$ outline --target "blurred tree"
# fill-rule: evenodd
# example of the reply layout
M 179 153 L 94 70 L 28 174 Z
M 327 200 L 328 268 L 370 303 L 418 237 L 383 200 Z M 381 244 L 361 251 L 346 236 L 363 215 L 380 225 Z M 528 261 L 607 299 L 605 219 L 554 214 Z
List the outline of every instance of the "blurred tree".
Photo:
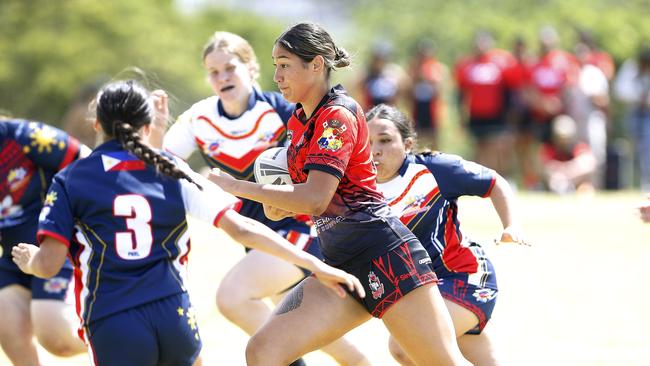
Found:
M 205 80 L 205 74 L 201 65 L 201 52 L 204 44 L 215 30 L 224 29 L 244 35 L 257 47 L 262 59 L 269 54 L 274 37 L 281 31 L 281 27 L 258 17 L 222 9 L 216 9 L 187 14 L 181 13 L 172 0 L 156 1 L 152 0 L 142 1 L 120 0 L 98 2 L 85 0 L 49 1 L 27 0 L 2 0 L 0 4 L 0 71 L 0 108 L 10 111 L 16 116 L 43 120 L 57 125 L 69 102 L 79 89 L 101 77 L 114 78 L 134 76 L 123 71 L 130 67 L 136 67 L 144 71 L 144 81 L 150 88 L 161 87 L 167 89 L 173 97 L 172 108 L 178 111 L 211 92 Z M 267 63 L 263 63 L 264 71 L 269 70 Z

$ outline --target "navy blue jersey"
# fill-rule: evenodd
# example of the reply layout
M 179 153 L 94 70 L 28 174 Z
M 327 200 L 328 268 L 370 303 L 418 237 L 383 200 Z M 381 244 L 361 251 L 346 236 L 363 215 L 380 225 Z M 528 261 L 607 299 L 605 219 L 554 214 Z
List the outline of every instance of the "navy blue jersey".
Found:
M 398 215 L 403 223 L 414 233 L 426 248 L 433 261 L 434 268 L 439 277 L 443 277 L 446 272 L 459 272 L 476 273 L 481 271 L 479 257 L 484 256 L 473 251 L 468 240 L 461 231 L 458 216 L 457 198 L 466 195 L 486 197 L 490 194 L 496 178 L 494 171 L 473 162 L 466 161 L 457 156 L 443 153 L 408 155 L 395 178 L 378 186 L 384 194 L 394 214 Z
M 204 221 L 217 223 L 222 213 L 238 204 L 239 200 L 192 171 L 182 162 L 181 167 L 203 186 L 203 191 L 185 180 L 176 180 L 157 173 L 154 169 L 124 150 L 116 140 L 110 140 L 95 149 L 89 157 L 75 162 L 55 176 L 39 219 L 39 243 L 47 235 L 69 246 L 69 254 L 76 268 L 75 277 L 77 288 L 77 307 L 85 324 L 133 307 L 185 291 L 182 276 L 182 268 L 190 248 L 185 212 Z
M 0 120 L 0 228 L 16 226 L 29 220 L 35 220 L 42 207 L 44 198 L 54 174 L 79 157 L 80 145 L 78 141 L 61 130 L 41 123 L 22 120 Z
M 197 149 L 209 167 L 217 167 L 238 179 L 254 181 L 253 169 L 256 158 L 266 149 L 276 146 L 284 146 L 286 142 L 286 125 L 295 106 L 287 101 L 277 92 L 264 92 L 254 89 L 245 112 L 239 116 L 231 116 L 227 115 L 218 96 L 209 97 L 196 103 L 180 116 L 164 137 L 163 149 L 186 160 Z M 289 218 L 279 221 L 271 221 L 264 214 L 262 204 L 244 199 L 240 214 L 259 221 L 276 230 L 292 223 L 293 219 Z

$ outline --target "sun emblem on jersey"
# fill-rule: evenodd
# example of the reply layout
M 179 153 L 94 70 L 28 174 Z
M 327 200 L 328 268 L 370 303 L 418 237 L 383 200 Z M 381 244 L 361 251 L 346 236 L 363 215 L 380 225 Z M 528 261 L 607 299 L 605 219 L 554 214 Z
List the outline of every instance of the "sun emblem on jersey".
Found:
M 496 291 L 492 289 L 486 288 L 479 288 L 474 291 L 473 295 L 476 299 L 477 302 L 487 303 L 489 301 L 495 298 L 496 294 Z
M 0 203 L 0 219 L 8 218 L 14 216 L 19 216 L 22 212 L 22 205 L 14 205 L 13 199 L 11 195 L 7 195 Z
M 320 148 L 325 150 L 329 150 L 335 152 L 340 149 L 343 145 L 343 139 L 341 135 L 348 128 L 339 121 L 335 120 L 330 120 L 323 123 L 324 130 L 317 142 Z
M 61 150 L 66 144 L 59 143 L 56 138 L 57 133 L 54 129 L 47 126 L 38 127 L 35 123 L 29 125 L 33 128 L 33 131 L 30 135 L 31 141 L 30 146 L 35 147 L 38 153 L 43 153 L 45 150 L 48 154 L 52 152 L 52 146 L 57 145 Z
M 369 282 L 369 287 L 371 291 L 374 300 L 381 298 L 383 296 L 384 292 L 384 285 L 374 273 L 373 271 L 370 271 L 368 276 Z
M 52 206 L 57 199 L 57 192 L 52 191 L 54 192 L 49 192 L 46 196 L 44 203 L 45 206 Z

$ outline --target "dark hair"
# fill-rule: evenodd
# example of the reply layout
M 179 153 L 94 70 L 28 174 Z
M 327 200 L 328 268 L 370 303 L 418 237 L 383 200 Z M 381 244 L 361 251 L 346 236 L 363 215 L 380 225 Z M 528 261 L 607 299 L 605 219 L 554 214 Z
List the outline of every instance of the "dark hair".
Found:
M 298 57 L 305 62 L 310 62 L 318 55 L 324 57 L 328 78 L 331 70 L 345 67 L 349 65 L 351 61 L 348 53 L 345 49 L 337 47 L 328 32 L 316 23 L 304 22 L 295 25 L 280 35 L 275 43 Z
M 149 91 L 134 80 L 112 82 L 102 88 L 98 93 L 96 100 L 96 115 L 104 131 L 107 136 L 116 138 L 125 149 L 132 153 L 147 164 L 153 166 L 159 172 L 167 176 L 177 179 L 185 179 L 202 189 L 202 187 L 195 182 L 184 172 L 179 169 L 170 159 L 160 154 L 143 142 L 138 132 L 142 127 L 151 123 L 154 117 L 154 113 Z
M 403 141 L 410 137 L 413 142 L 413 146 L 412 150 L 415 150 L 417 141 L 417 134 L 414 128 L 414 124 L 407 116 L 395 107 L 387 105 L 382 103 L 382 104 L 377 105 L 371 109 L 366 113 L 366 120 L 370 121 L 375 118 L 389 120 L 395 125 Z

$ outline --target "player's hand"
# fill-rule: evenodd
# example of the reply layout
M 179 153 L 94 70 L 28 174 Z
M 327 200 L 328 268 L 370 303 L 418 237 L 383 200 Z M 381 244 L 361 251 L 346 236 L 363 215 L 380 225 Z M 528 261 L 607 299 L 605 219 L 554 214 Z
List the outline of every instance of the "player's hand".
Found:
M 168 102 L 168 94 L 163 90 L 160 89 L 152 91 L 151 96 L 153 101 L 155 116 L 154 115 L 153 126 L 155 128 L 161 128 L 163 131 L 166 130 L 168 121 L 170 120 Z
M 233 176 L 225 172 L 218 168 L 213 168 L 208 175 L 208 179 L 212 182 L 219 186 L 220 188 L 229 193 L 234 194 L 234 186 L 237 181 Z
M 331 289 L 336 292 L 339 297 L 344 298 L 347 294 L 343 285 L 351 292 L 356 292 L 361 298 L 365 298 L 365 291 L 358 278 L 346 272 L 328 265 L 319 261 L 316 269 L 312 272 L 318 280 Z
M 519 229 L 513 226 L 509 226 L 504 229 L 501 235 L 500 241 L 495 241 L 497 245 L 500 244 L 517 244 L 521 245 L 530 246 L 530 244 L 525 241 Z
M 647 201 L 639 205 L 637 208 L 639 215 L 642 221 L 646 223 L 650 223 L 650 195 L 648 196 L 647 197 Z
M 31 244 L 21 243 L 12 248 L 12 254 L 14 263 L 18 266 L 20 270 L 27 274 L 33 274 L 32 267 L 31 269 L 32 260 L 36 254 L 40 249 L 36 246 Z

